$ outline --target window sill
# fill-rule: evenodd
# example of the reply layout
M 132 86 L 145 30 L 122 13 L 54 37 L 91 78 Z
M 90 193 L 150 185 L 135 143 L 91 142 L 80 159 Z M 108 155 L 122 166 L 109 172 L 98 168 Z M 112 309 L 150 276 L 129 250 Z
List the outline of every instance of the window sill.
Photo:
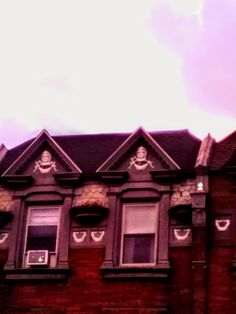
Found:
M 118 267 L 114 267 L 103 265 L 101 269 L 102 274 L 105 279 L 123 279 L 130 278 L 137 279 L 135 278 L 152 279 L 162 280 L 168 279 L 170 274 L 171 270 L 169 263 L 162 263 L 164 264 L 159 264 L 154 267 L 126 267 L 122 266 Z
M 66 281 L 71 271 L 69 268 L 38 268 L 22 268 L 18 269 L 4 269 L 3 272 L 5 276 L 5 280 L 8 281 Z

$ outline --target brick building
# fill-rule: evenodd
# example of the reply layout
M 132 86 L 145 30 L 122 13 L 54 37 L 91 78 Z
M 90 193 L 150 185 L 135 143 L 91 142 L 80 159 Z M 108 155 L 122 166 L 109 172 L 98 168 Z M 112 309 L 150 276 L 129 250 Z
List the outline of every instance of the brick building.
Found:
M 236 217 L 234 209 L 236 189 L 235 171 L 236 167 L 236 132 L 217 143 L 208 135 L 202 142 L 186 130 L 158 132 L 148 132 L 140 128 L 131 134 L 111 134 L 52 136 L 46 131 L 42 131 L 37 137 L 9 150 L 3 144 L 0 149 L 0 313 L 86 314 L 99 313 L 120 313 L 125 314 L 144 313 L 218 314 L 234 312 L 236 289 L 235 279 L 236 267 L 235 231 Z

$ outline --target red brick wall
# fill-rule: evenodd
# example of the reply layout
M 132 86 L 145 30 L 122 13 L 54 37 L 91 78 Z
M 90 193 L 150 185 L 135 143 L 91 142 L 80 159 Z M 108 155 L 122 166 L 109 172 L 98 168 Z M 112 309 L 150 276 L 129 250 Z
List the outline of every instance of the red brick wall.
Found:
M 1 312 L 1 305 L 4 304 L 5 295 L 4 278 L 4 277 L 1 271 L 7 259 L 7 257 L 8 251 L 4 250 L 0 250 L 0 314 Z
M 181 247 L 177 248 L 172 248 L 170 251 L 170 260 L 173 267 L 173 273 L 171 278 L 170 297 L 170 301 L 169 299 L 170 305 L 171 313 L 175 313 L 188 314 L 192 313 L 192 274 L 191 251 L 191 247 Z
M 0 250 L 0 269 L 3 267 L 6 261 L 8 252 L 7 250 Z
M 159 307 L 164 307 L 168 304 L 169 286 L 167 283 L 147 280 L 147 281 L 130 280 L 118 281 L 104 281 L 100 273 L 100 267 L 103 261 L 104 249 L 81 249 L 79 250 L 74 250 L 70 252 L 70 262 L 72 270 L 72 274 L 67 283 L 40 283 L 34 284 L 19 283 L 9 286 L 8 307 L 19 308 L 18 312 L 31 308 L 33 309 L 40 308 L 42 313 L 46 313 L 46 309 L 51 309 L 51 313 L 65 313 L 70 314 L 75 313 L 81 313 L 85 314 L 92 313 L 113 313 L 114 309 L 121 308 L 121 310 L 115 313 L 120 313 L 124 314 L 127 308 L 134 308 L 134 310 L 127 310 L 129 314 L 137 312 L 137 308 L 142 309 L 137 313 L 156 313 L 154 310 Z M 144 308 L 151 309 L 147 312 Z
M 236 299 L 236 279 L 234 276 L 231 268 L 235 250 L 235 238 L 233 234 L 233 244 L 232 239 L 225 240 L 223 244 L 218 244 L 214 235 L 214 215 L 219 214 L 232 214 L 232 218 L 235 215 L 236 205 L 235 180 L 234 180 L 228 176 L 219 175 L 210 178 L 210 210 L 209 217 L 211 220 L 211 228 L 209 232 L 211 236 L 211 242 L 208 251 L 208 275 L 207 279 L 208 311 L 209 314 L 220 314 L 224 313 L 231 314 L 235 313 Z M 232 225 L 234 231 L 236 226 Z M 236 220 L 234 219 L 231 223 Z
M 156 313 L 157 308 L 163 308 L 168 305 L 172 313 L 177 313 L 186 314 L 191 313 L 191 248 L 172 248 L 170 252 L 170 258 L 174 269 L 169 282 L 163 282 L 139 280 L 107 281 L 103 280 L 99 269 L 103 260 L 104 249 L 86 249 L 74 250 L 70 252 L 70 261 L 72 272 L 68 282 L 64 284 L 60 283 L 41 283 L 33 284 L 19 283 L 8 286 L 7 308 L 18 309 L 18 313 L 23 313 L 23 310 L 41 308 L 41 313 L 48 314 L 47 309 L 53 313 L 63 313 L 72 314 L 81 313 L 85 314 L 92 313 L 118 313 L 127 314 L 137 313 L 137 309 L 139 309 L 138 313 Z
M 224 313 L 231 314 L 235 313 L 235 306 L 233 306 L 233 301 L 236 306 L 235 295 L 233 295 L 233 291 L 236 289 L 235 280 L 230 269 L 232 264 L 233 252 L 233 248 L 212 248 L 210 251 L 209 261 L 208 280 L 208 314 L 220 314 Z

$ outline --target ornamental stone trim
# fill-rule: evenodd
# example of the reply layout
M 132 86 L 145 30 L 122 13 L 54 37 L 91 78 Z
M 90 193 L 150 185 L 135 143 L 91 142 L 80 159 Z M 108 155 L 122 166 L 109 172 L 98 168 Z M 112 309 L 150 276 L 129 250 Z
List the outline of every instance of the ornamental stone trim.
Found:
M 84 242 L 84 241 L 87 236 L 87 231 L 75 231 L 73 232 L 72 233 L 73 239 L 76 243 L 80 243 Z
M 186 240 L 189 237 L 191 230 L 190 228 L 174 228 L 174 235 L 177 240 L 182 241 Z
M 108 202 L 107 193 L 108 189 L 105 185 L 99 184 L 92 184 L 90 185 L 86 185 L 77 189 L 75 193 L 75 197 L 73 207 L 95 207 L 95 206 L 99 207 L 108 208 Z
M 105 231 L 97 230 L 95 231 L 91 231 L 91 237 L 94 242 L 101 242 L 103 240 L 105 233 Z
M 229 228 L 230 224 L 230 221 L 231 223 L 230 219 L 215 219 L 215 228 L 216 226 L 217 230 L 223 232 L 221 231 L 225 231 Z
M 187 181 L 180 184 L 174 184 L 173 187 L 173 194 L 171 195 L 171 199 L 170 204 L 171 202 L 171 207 L 178 205 L 186 205 L 191 204 L 192 200 L 191 193 L 195 192 L 196 190 L 196 185 L 195 180 L 187 180 Z

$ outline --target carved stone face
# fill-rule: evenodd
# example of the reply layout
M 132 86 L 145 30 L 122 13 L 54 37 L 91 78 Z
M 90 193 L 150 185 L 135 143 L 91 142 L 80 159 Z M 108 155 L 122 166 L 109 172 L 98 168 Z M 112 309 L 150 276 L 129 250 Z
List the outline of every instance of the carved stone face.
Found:
M 46 150 L 42 153 L 41 158 L 42 164 L 49 164 L 51 161 L 51 154 L 47 151 Z
M 146 151 L 145 147 L 141 146 L 137 149 L 137 153 L 136 153 L 138 161 L 139 160 L 146 160 L 147 153 L 147 149 Z

